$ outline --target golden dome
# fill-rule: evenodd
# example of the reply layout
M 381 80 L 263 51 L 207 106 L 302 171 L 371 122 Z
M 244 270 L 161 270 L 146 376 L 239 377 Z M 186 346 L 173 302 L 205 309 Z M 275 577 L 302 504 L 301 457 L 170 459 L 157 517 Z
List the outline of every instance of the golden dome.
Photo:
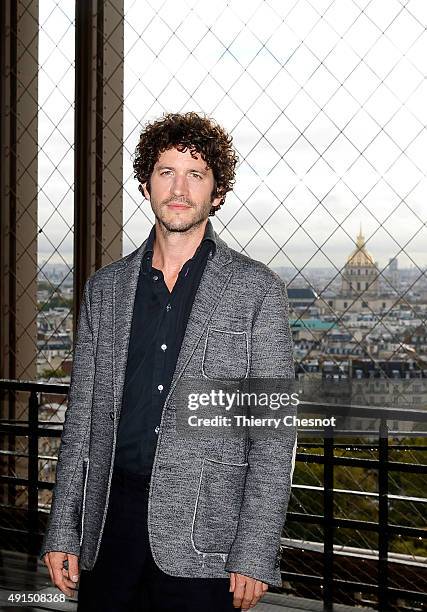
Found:
M 360 227 L 359 235 L 357 237 L 356 247 L 347 259 L 347 265 L 354 267 L 370 267 L 375 266 L 374 260 L 371 254 L 366 250 L 365 245 L 365 240 Z

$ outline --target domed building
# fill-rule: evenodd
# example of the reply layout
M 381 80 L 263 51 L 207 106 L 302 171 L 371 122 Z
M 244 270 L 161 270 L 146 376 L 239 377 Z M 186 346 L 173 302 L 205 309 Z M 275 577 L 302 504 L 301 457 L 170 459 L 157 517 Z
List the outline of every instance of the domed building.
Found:
M 378 295 L 379 291 L 379 275 L 377 267 L 372 256 L 367 250 L 365 244 L 365 240 L 361 228 L 357 237 L 356 247 L 347 259 L 342 275 L 342 285 L 341 292 L 343 296 L 357 296 L 361 294 L 368 296 Z
M 339 293 L 335 294 L 331 291 L 323 295 L 316 304 L 322 314 L 341 313 L 349 313 L 353 312 L 369 315 L 386 311 L 396 303 L 396 297 L 384 293 L 382 286 L 380 273 L 372 255 L 367 250 L 361 227 L 356 240 L 356 246 L 348 257 L 341 275 L 341 285 Z

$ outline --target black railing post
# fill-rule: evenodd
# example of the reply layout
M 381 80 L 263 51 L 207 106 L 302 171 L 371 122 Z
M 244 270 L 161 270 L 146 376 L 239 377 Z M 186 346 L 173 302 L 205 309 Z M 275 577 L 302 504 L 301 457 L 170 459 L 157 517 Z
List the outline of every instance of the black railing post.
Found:
M 37 392 L 32 390 L 30 394 L 29 403 L 29 428 L 28 451 L 28 519 L 29 541 L 29 552 L 33 555 L 38 555 L 38 533 L 39 529 L 38 514 L 38 456 L 39 452 L 38 447 L 38 417 L 39 405 Z
M 323 604 L 325 612 L 331 612 L 333 609 L 333 582 L 334 578 L 333 565 L 334 524 L 334 440 L 331 426 L 324 428 L 324 545 L 323 568 Z
M 378 489 L 379 497 L 379 533 L 378 548 L 379 552 L 378 565 L 378 602 L 379 610 L 385 612 L 389 610 L 388 601 L 388 551 L 389 541 L 388 524 L 389 520 L 388 511 L 388 430 L 387 421 L 382 418 L 380 422 L 379 441 Z

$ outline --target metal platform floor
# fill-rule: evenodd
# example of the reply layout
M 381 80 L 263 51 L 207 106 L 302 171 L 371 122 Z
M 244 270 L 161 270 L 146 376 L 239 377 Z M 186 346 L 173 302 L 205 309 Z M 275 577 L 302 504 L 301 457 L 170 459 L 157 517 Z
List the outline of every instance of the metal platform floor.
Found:
M 40 604 L 36 606 L 16 606 L 7 602 L 7 598 L 11 591 L 29 591 L 43 593 L 61 593 L 58 589 L 52 586 L 47 568 L 39 559 L 34 570 L 34 561 L 30 560 L 26 554 L 7 551 L 0 551 L 0 609 L 8 612 L 17 611 L 38 612 L 44 610 L 75 612 L 77 608 L 77 601 L 67 597 L 64 603 Z M 308 612 L 323 612 L 323 606 L 321 602 L 307 599 L 267 592 L 262 601 L 253 608 L 254 612 Z M 371 608 L 361 607 L 356 608 L 342 605 L 334 605 L 334 612 L 353 612 L 357 611 L 364 612 L 371 610 Z

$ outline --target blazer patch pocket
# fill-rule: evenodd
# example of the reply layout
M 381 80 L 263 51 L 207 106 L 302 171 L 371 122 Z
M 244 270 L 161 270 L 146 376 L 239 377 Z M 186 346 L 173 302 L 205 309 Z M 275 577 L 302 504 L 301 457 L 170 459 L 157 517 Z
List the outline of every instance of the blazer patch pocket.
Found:
M 242 331 L 222 330 L 214 328 L 208 328 L 202 360 L 202 373 L 205 378 L 218 380 L 221 379 L 241 379 L 246 378 L 249 370 L 248 336 L 246 331 Z
M 243 496 L 248 464 L 244 463 L 225 463 L 205 458 L 202 465 L 195 505 L 191 535 L 191 539 L 194 550 L 199 553 L 214 554 L 227 554 L 236 535 Z

